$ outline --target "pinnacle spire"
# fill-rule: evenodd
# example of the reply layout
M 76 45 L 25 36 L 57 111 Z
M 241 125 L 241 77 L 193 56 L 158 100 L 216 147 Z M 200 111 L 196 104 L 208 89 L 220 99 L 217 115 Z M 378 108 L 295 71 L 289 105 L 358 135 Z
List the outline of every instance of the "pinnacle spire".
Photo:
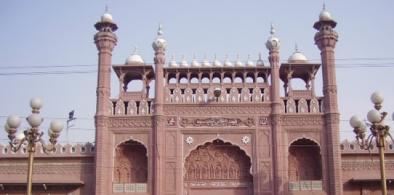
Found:
M 270 32 L 271 35 L 274 35 L 276 31 L 274 27 L 273 23 L 271 23 L 271 27 Z

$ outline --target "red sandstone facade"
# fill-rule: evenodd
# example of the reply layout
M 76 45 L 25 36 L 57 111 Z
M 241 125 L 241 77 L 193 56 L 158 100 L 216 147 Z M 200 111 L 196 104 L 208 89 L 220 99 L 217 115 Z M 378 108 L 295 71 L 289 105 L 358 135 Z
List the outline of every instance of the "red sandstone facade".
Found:
M 339 143 L 339 118 L 335 72 L 335 46 L 338 36 L 334 29 L 336 22 L 330 18 L 321 18 L 314 26 L 316 30 L 315 42 L 321 52 L 321 64 L 310 63 L 306 60 L 293 58 L 282 64 L 280 58 L 280 43 L 273 31 L 267 42 L 269 65 L 236 62 L 232 67 L 226 61 L 222 67 L 215 63 L 172 64 L 167 65 L 165 54 L 166 44 L 161 31 L 153 46 L 155 52 L 153 65 L 134 58 L 121 65 L 112 65 L 112 52 L 117 42 L 115 32 L 118 26 L 111 20 L 103 20 L 94 25 L 98 31 L 94 38 L 98 51 L 98 70 L 96 126 L 96 144 L 58 146 L 53 155 L 37 154 L 33 177 L 35 194 L 93 194 L 100 195 L 149 194 L 162 195 L 231 194 L 244 195 L 259 194 L 263 195 L 284 194 L 327 194 L 331 195 L 350 194 L 379 194 L 377 151 L 373 150 L 371 155 L 351 142 Z M 7 146 L 0 146 L 0 194 L 23 194 L 26 169 L 25 150 L 13 154 Z M 110 89 L 111 68 L 117 75 L 120 85 L 120 92 L 118 98 L 111 98 Z M 389 180 L 394 173 L 394 153 L 393 144 L 388 144 L 386 164 Z M 321 65 L 323 73 L 323 97 L 316 96 L 314 79 Z M 306 85 L 304 90 L 294 90 L 290 82 L 296 78 L 302 79 Z M 137 91 L 128 89 L 128 84 L 140 80 L 143 86 Z M 155 98 L 148 97 L 152 82 L 155 86 Z M 280 95 L 280 79 L 284 83 L 285 96 Z M 393 194 L 393 184 L 389 183 L 389 188 Z

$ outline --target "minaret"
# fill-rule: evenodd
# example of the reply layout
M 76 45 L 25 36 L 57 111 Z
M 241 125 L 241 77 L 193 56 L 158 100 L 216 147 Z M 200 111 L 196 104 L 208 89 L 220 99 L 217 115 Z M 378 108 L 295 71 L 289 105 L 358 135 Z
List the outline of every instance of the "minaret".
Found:
M 280 58 L 279 53 L 280 45 L 280 41 L 275 35 L 275 29 L 271 23 L 271 29 L 270 33 L 271 35 L 266 42 L 266 46 L 269 51 L 269 55 L 268 59 L 271 67 L 271 86 L 270 90 L 271 108 L 271 112 L 272 152 L 272 157 L 273 179 L 273 189 L 275 195 L 283 193 L 284 183 L 285 172 L 284 169 L 284 149 L 282 141 L 281 122 L 281 110 L 282 110 L 280 101 L 279 86 L 280 81 L 279 78 Z
M 315 35 L 314 39 L 316 44 L 321 52 L 321 53 L 323 84 L 324 105 L 325 129 L 322 133 L 325 140 L 324 148 L 327 153 L 325 159 L 326 169 L 326 173 L 323 173 L 327 181 L 326 186 L 327 190 L 327 194 L 334 195 L 338 195 L 342 194 L 341 167 L 341 157 L 339 145 L 339 117 L 337 98 L 337 91 L 335 67 L 335 53 L 334 51 L 336 43 L 338 39 L 338 34 L 334 30 L 336 23 L 332 18 L 330 13 L 323 7 L 323 11 L 320 13 L 319 20 L 312 26 L 318 31 Z
M 162 194 L 162 186 L 160 186 L 163 180 L 164 173 L 163 162 L 165 157 L 163 147 L 164 149 L 164 134 L 164 115 L 163 111 L 164 95 L 164 75 L 163 68 L 165 64 L 165 52 L 167 43 L 163 36 L 162 26 L 160 25 L 157 33 L 157 37 L 152 44 L 152 46 L 155 52 L 154 62 L 155 64 L 155 90 L 154 113 L 154 119 L 152 137 L 152 150 L 153 156 L 152 165 L 153 169 L 152 194 L 157 195 Z
M 102 16 L 100 21 L 95 24 L 95 28 L 99 31 L 94 35 L 94 40 L 98 50 L 98 77 L 96 94 L 97 96 L 95 122 L 96 130 L 95 145 L 96 149 L 95 162 L 95 195 L 104 195 L 111 194 L 112 184 L 111 169 L 111 155 L 113 146 L 109 135 L 108 126 L 108 117 L 111 113 L 110 90 L 110 77 L 112 52 L 117 42 L 117 38 L 114 33 L 117 29 L 117 25 L 113 22 L 112 17 L 106 10 L 106 13 Z

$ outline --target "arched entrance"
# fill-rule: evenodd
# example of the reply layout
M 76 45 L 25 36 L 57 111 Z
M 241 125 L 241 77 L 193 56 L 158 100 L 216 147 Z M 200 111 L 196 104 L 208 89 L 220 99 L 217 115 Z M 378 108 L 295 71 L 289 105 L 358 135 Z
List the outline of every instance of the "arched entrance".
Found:
M 115 155 L 113 183 L 113 192 L 146 192 L 147 184 L 147 175 L 148 177 L 147 169 L 148 165 L 147 160 L 147 150 L 145 146 L 138 142 L 131 140 L 129 140 L 117 146 L 115 150 Z
M 199 146 L 188 155 L 185 161 L 185 168 L 184 181 L 186 194 L 191 195 L 199 195 L 197 194 L 212 195 L 228 194 L 237 195 L 246 195 L 253 194 L 253 178 L 250 172 L 251 164 L 251 159 L 246 154 L 246 153 L 237 146 L 231 144 L 218 139 Z
M 289 150 L 289 181 L 303 181 L 322 180 L 322 170 L 320 149 L 319 145 L 313 141 L 308 139 L 304 138 L 297 140 L 290 145 Z

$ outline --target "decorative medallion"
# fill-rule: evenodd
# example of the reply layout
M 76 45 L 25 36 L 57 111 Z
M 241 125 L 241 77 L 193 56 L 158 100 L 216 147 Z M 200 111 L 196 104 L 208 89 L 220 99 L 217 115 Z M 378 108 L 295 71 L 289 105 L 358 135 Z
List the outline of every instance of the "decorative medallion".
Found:
M 188 136 L 185 140 L 186 143 L 190 145 L 191 144 L 195 141 L 194 140 L 191 136 Z
M 241 139 L 244 144 L 248 144 L 250 141 L 250 137 L 248 136 L 243 136 L 242 139 Z

